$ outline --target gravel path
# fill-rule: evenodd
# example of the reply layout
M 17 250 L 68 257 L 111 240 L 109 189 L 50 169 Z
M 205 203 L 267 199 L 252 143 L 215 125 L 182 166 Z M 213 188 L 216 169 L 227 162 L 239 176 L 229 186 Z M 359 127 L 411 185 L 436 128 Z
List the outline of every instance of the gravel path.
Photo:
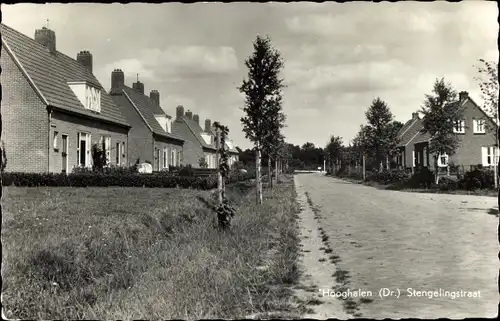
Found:
M 437 318 L 494 317 L 497 313 L 499 299 L 498 290 L 498 246 L 497 235 L 498 217 L 490 212 L 497 207 L 496 198 L 490 197 L 438 194 L 410 193 L 381 190 L 328 177 L 315 173 L 294 175 L 298 195 L 305 194 L 311 207 L 315 212 L 323 237 L 317 241 L 317 247 L 323 247 L 330 258 L 329 262 L 337 272 L 331 278 L 331 286 L 341 292 L 362 290 L 368 293 L 356 297 L 351 293 L 349 299 L 343 302 L 345 310 L 352 316 L 378 319 L 415 317 L 420 318 Z M 389 294 L 382 298 L 379 295 L 382 288 Z M 408 293 L 408 288 L 427 293 Z M 459 290 L 462 297 L 451 298 Z M 437 297 L 428 291 L 438 291 Z M 309 266 L 309 271 L 314 271 L 315 266 Z M 332 311 L 332 316 L 338 315 L 337 311 Z

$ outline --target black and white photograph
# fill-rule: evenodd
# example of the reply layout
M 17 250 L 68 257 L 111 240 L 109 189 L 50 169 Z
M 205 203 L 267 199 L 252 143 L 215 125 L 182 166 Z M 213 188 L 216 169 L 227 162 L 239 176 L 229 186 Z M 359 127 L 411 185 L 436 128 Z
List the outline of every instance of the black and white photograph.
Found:
M 57 3 L 1 3 L 1 78 L 0 141 L 2 318 L 8 320 L 179 320 L 222 319 L 272 320 L 496 318 L 500 309 L 499 184 L 499 5 L 494 1 L 467 1 L 331 2 Z

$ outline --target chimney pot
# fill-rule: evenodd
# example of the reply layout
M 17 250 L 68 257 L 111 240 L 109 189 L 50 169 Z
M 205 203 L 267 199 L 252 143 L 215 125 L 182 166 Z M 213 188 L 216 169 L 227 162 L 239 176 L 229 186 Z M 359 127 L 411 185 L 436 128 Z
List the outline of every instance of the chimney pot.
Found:
M 189 119 L 192 119 L 192 115 L 193 115 L 191 111 L 189 110 L 188 110 L 185 115 L 187 115 L 185 116 Z
M 92 54 L 88 51 L 81 51 L 81 52 L 77 54 L 77 61 L 84 66 L 92 73 L 93 65 L 93 59 Z
M 133 84 L 133 89 L 137 90 L 139 93 L 144 94 L 144 84 L 139 81 L 138 81 L 134 83 Z
M 193 116 L 193 120 L 199 125 L 199 115 L 198 114 L 194 114 Z
M 39 43 L 44 46 L 48 49 L 50 53 L 55 54 L 56 54 L 56 37 L 55 32 L 45 27 L 41 28 L 43 29 L 39 29 L 35 30 L 35 35 L 34 39 Z
M 112 72 L 111 79 L 111 91 L 114 92 L 118 92 L 124 85 L 124 74 L 122 70 L 120 69 L 116 69 Z
M 158 91 L 156 90 L 152 90 L 150 93 L 150 98 L 153 102 L 155 104 L 158 106 L 160 105 L 160 96 Z
M 468 95 L 469 95 L 467 91 L 461 91 L 459 94 L 459 101 L 461 102 L 465 101 L 468 97 Z
M 180 106 L 177 106 L 176 111 L 176 120 L 181 120 L 184 115 L 184 107 L 182 105 L 178 105 Z
M 207 132 L 207 133 L 211 131 L 211 121 L 210 119 L 206 119 L 205 122 L 205 132 Z
M 413 114 L 412 112 L 412 119 L 416 119 L 420 117 L 419 116 L 418 112 L 414 112 Z

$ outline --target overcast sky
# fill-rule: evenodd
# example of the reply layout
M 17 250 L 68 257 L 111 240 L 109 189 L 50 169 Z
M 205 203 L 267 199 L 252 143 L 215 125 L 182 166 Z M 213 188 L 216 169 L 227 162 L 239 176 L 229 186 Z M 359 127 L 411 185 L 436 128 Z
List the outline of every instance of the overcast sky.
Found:
M 175 107 L 180 104 L 200 116 L 200 122 L 207 118 L 229 125 L 231 138 L 243 149 L 252 146 L 244 137 L 240 120 L 244 99 L 237 89 L 247 72 L 244 61 L 252 52 L 252 44 L 257 34 L 270 36 L 274 45 L 282 54 L 285 61 L 283 76 L 288 86 L 284 93 L 284 111 L 288 116 L 285 132 L 288 142 L 301 145 L 307 141 L 323 147 L 331 134 L 343 137 L 346 142 L 352 139 L 365 119 L 364 112 L 377 95 L 388 103 L 397 120 L 406 121 L 422 104 L 425 94 L 430 92 L 436 77 L 443 77 L 452 83 L 457 90 L 468 90 L 475 101 L 480 101 L 478 87 L 473 78 L 476 74 L 473 66 L 479 58 L 497 61 L 498 11 L 496 2 L 469 1 L 457 3 L 438 2 L 358 3 L 265 3 L 127 4 L 28 4 L 2 5 L 3 23 L 31 37 L 35 29 L 46 25 L 49 18 L 49 28 L 56 32 L 58 50 L 74 58 L 79 50 L 89 50 L 94 56 L 94 73 L 107 90 L 110 86 L 110 74 L 115 67 L 125 71 L 126 83 L 131 86 L 138 72 L 148 94 L 153 89 L 159 90 L 162 106 L 169 115 L 175 117 Z

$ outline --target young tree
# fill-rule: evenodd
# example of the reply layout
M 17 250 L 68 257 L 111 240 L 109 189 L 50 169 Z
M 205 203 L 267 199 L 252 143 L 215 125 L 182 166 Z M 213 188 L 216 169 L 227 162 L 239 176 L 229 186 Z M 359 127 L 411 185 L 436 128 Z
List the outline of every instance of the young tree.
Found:
M 281 130 L 284 126 L 286 117 L 280 108 L 272 108 L 269 115 L 266 116 L 264 121 L 266 124 L 267 131 L 263 140 L 262 147 L 267 156 L 268 164 L 268 173 L 269 185 L 272 189 L 273 184 L 272 181 L 272 160 L 275 160 L 277 156 L 280 147 L 280 143 L 283 138 L 283 133 L 282 135 Z
M 394 142 L 393 141 L 392 127 L 393 115 L 386 103 L 377 97 L 377 98 L 373 100 L 371 105 L 365 114 L 368 122 L 366 129 L 366 134 L 365 138 L 367 150 L 370 152 L 377 164 L 380 164 L 380 169 L 384 168 L 382 164 L 385 159 L 387 164 L 388 155 Z
M 462 112 L 460 106 L 456 100 L 457 94 L 450 83 L 446 83 L 443 77 L 441 80 L 437 79 L 434 84 L 432 94 L 427 94 L 421 111 L 424 116 L 422 120 L 423 126 L 422 133 L 427 133 L 431 136 L 428 148 L 429 153 L 433 156 L 435 171 L 435 179 L 436 185 L 439 181 L 439 177 L 438 158 L 442 155 L 446 155 L 450 156 L 454 154 L 459 144 L 458 138 L 453 129 L 457 121 L 461 120 Z
M 498 74 L 499 64 L 492 61 L 487 61 L 483 59 L 479 59 L 480 65 L 476 67 L 480 76 L 474 78 L 478 83 L 480 88 L 483 101 L 483 110 L 496 121 L 497 128 L 489 128 L 488 123 L 486 123 L 488 130 L 495 130 L 495 138 L 496 142 L 495 147 L 499 147 L 499 112 L 498 114 L 499 108 L 498 100 L 499 92 L 499 83 Z M 494 166 L 495 188 L 498 188 L 498 164 L 495 162 Z M 496 162 L 497 152 L 497 148 L 494 148 L 494 161 Z
M 244 93 L 246 97 L 244 111 L 247 115 L 241 118 L 241 120 L 246 138 L 251 140 L 255 144 L 256 162 L 256 170 L 257 204 L 262 204 L 262 189 L 260 169 L 261 167 L 261 153 L 265 140 L 269 134 L 277 124 L 270 122 L 267 118 L 281 113 L 283 80 L 278 76 L 284 65 L 280 52 L 273 48 L 269 37 L 264 37 L 258 36 L 253 44 L 254 53 L 245 60 L 245 64 L 248 69 L 248 79 L 243 80 L 242 85 L 238 88 L 240 92 Z
M 386 169 L 388 170 L 390 167 L 389 161 L 399 154 L 400 153 L 397 147 L 400 141 L 399 142 L 398 134 L 404 124 L 398 121 L 393 121 L 389 124 L 388 129 L 388 139 L 387 154 L 387 158 Z
M 235 213 L 235 209 L 230 205 L 225 193 L 225 182 L 228 177 L 230 169 L 228 159 L 229 159 L 226 146 L 226 139 L 229 132 L 229 128 L 215 121 L 214 125 L 216 133 L 217 154 L 218 174 L 218 204 L 217 209 L 218 227 L 223 230 L 230 227 L 231 220 Z
M 343 145 L 342 138 L 338 136 L 331 135 L 330 139 L 325 148 L 325 153 L 326 153 L 329 164 L 330 172 L 331 170 L 331 175 L 334 176 L 336 171 L 335 167 L 338 163 L 339 158 L 340 160 L 341 154 L 341 150 Z

